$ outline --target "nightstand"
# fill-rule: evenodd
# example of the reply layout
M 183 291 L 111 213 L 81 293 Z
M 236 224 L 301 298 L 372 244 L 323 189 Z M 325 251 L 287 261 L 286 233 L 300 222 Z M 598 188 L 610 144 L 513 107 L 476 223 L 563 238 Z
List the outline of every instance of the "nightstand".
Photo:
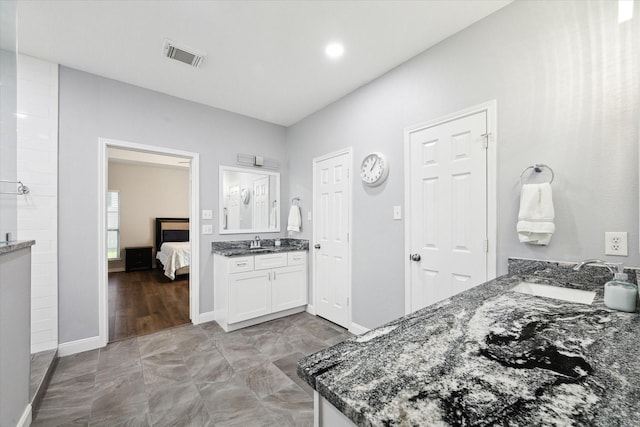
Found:
M 125 269 L 127 272 L 139 270 L 147 270 L 152 268 L 152 246 L 142 246 L 140 247 L 129 247 L 125 248 Z

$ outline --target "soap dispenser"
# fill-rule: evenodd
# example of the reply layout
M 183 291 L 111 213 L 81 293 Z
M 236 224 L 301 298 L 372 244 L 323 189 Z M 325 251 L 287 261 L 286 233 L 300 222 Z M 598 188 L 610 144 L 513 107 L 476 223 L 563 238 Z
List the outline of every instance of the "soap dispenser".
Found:
M 613 280 L 612 280 L 604 284 L 604 301 L 606 306 L 613 309 L 628 312 L 635 312 L 637 307 L 638 291 L 638 285 L 628 282 L 628 275 L 624 271 L 623 263 L 617 263 L 617 272 L 615 272 Z

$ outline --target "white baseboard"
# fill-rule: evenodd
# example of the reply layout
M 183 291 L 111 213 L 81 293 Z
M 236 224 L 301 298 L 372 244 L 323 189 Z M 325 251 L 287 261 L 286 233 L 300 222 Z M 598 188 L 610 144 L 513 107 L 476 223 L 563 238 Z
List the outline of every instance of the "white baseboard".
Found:
M 369 331 L 370 329 L 360 325 L 353 322 L 352 322 L 348 330 L 353 334 L 357 335 L 361 335 Z
M 58 349 L 58 356 L 62 357 L 74 354 L 91 350 L 99 348 L 104 347 L 101 340 L 99 336 L 95 336 L 88 338 L 59 344 Z
M 37 353 L 50 350 L 54 350 L 58 348 L 58 344 L 57 340 L 53 341 L 49 341 L 41 343 L 33 344 L 31 346 L 31 354 Z
M 31 425 L 32 421 L 32 408 L 31 404 L 27 404 L 27 405 L 22 415 L 18 421 L 16 425 L 16 427 L 28 427 Z
M 198 317 L 198 324 L 209 322 L 215 320 L 215 311 L 208 311 L 210 312 L 200 313 Z
M 307 304 L 306 311 L 307 312 L 312 315 L 316 315 L 314 306 L 311 304 Z

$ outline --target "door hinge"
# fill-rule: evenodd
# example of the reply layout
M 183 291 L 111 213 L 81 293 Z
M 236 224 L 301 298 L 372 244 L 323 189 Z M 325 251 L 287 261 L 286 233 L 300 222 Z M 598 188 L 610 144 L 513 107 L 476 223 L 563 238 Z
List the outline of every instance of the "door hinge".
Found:
M 488 148 L 489 140 L 491 133 L 485 133 L 480 136 L 484 138 L 483 144 L 483 148 L 487 149 Z
M 483 242 L 483 248 L 485 253 L 488 253 L 489 246 L 489 242 L 486 238 Z

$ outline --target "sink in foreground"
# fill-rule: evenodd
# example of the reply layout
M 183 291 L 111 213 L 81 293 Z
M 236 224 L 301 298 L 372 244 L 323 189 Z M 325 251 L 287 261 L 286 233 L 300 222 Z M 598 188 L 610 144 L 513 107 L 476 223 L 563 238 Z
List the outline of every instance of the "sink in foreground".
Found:
M 588 291 L 573 289 L 522 281 L 510 290 L 531 295 L 544 297 L 582 304 L 591 305 L 593 302 L 596 292 L 592 291 Z

